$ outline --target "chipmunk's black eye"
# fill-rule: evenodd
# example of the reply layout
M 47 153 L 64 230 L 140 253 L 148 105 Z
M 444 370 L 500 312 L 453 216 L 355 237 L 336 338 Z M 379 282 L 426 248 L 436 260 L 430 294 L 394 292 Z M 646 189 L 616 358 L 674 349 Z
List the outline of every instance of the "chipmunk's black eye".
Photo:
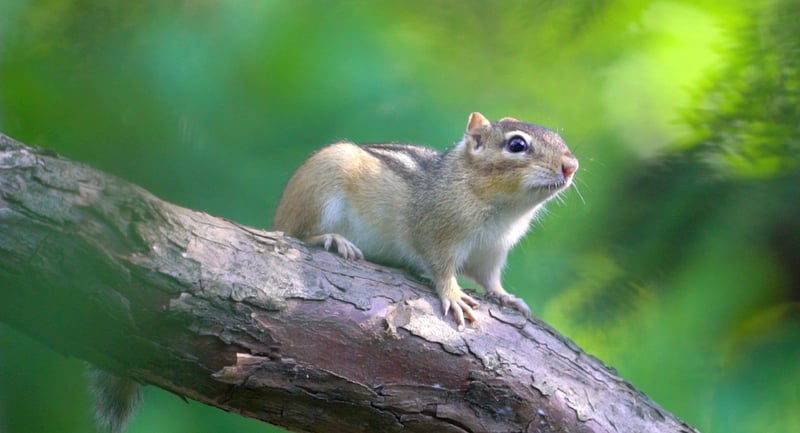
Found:
M 514 153 L 518 153 L 523 152 L 528 150 L 529 144 L 526 139 L 518 135 L 513 136 L 507 141 L 506 148 L 509 152 Z

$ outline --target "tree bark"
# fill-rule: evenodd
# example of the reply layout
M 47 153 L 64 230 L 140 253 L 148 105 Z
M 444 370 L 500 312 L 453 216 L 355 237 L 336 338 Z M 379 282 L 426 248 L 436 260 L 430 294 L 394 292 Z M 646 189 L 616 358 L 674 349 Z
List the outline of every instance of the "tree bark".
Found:
M 0 134 L 0 319 L 62 353 L 89 361 L 93 365 L 204 403 L 300 432 L 695 432 L 549 326 L 483 299 L 478 323 L 459 333 L 451 319 L 442 320 L 439 302 L 429 287 L 399 271 L 366 262 L 352 262 L 320 250 L 310 250 L 296 240 L 163 202 L 141 188 L 50 152 L 31 148 Z

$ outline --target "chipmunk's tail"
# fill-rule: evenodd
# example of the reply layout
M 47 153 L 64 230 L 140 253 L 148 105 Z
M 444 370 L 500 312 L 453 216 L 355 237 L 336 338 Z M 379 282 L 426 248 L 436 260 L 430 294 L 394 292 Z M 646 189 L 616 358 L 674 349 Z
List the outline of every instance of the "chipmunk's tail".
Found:
M 94 397 L 96 422 L 101 429 L 113 433 L 122 433 L 142 399 L 142 386 L 137 382 L 129 378 L 119 377 L 89 365 L 87 369 L 90 391 Z

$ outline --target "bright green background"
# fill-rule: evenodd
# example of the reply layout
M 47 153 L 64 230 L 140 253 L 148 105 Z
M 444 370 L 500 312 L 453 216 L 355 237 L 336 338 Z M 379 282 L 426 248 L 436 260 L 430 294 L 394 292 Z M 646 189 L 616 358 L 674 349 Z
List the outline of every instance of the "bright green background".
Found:
M 0 0 L 0 131 L 26 143 L 44 146 L 139 184 L 164 199 L 250 225 L 268 227 L 281 190 L 292 171 L 312 150 L 335 140 L 424 142 L 441 149 L 460 139 L 469 112 L 479 110 L 493 119 L 508 115 L 549 126 L 562 134 L 581 161 L 576 188 L 554 203 L 510 257 L 505 286 L 524 297 L 535 313 L 612 367 L 664 407 L 705 432 L 800 432 L 800 92 L 800 8 L 794 0 L 754 3 L 746 0 L 533 2 L 423 1 L 374 2 L 163 0 Z M 81 362 L 58 355 L 4 326 L 0 330 L 0 432 L 85 432 L 93 429 Z M 263 424 L 181 399 L 152 387 L 129 432 L 279 431 Z

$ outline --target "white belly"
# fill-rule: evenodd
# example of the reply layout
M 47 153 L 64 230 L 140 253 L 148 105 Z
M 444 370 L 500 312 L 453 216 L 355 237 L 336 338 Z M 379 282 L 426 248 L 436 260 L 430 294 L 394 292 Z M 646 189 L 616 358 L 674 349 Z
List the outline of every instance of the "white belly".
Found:
M 357 212 L 348 202 L 343 194 L 338 194 L 328 200 L 323 208 L 320 226 L 320 233 L 336 233 L 343 236 L 355 244 L 364 254 L 366 259 L 385 264 L 411 268 L 421 272 L 426 271 L 424 263 L 420 256 L 416 254 L 406 240 L 410 238 L 402 233 L 406 226 L 398 221 L 383 221 L 371 222 L 360 216 Z

